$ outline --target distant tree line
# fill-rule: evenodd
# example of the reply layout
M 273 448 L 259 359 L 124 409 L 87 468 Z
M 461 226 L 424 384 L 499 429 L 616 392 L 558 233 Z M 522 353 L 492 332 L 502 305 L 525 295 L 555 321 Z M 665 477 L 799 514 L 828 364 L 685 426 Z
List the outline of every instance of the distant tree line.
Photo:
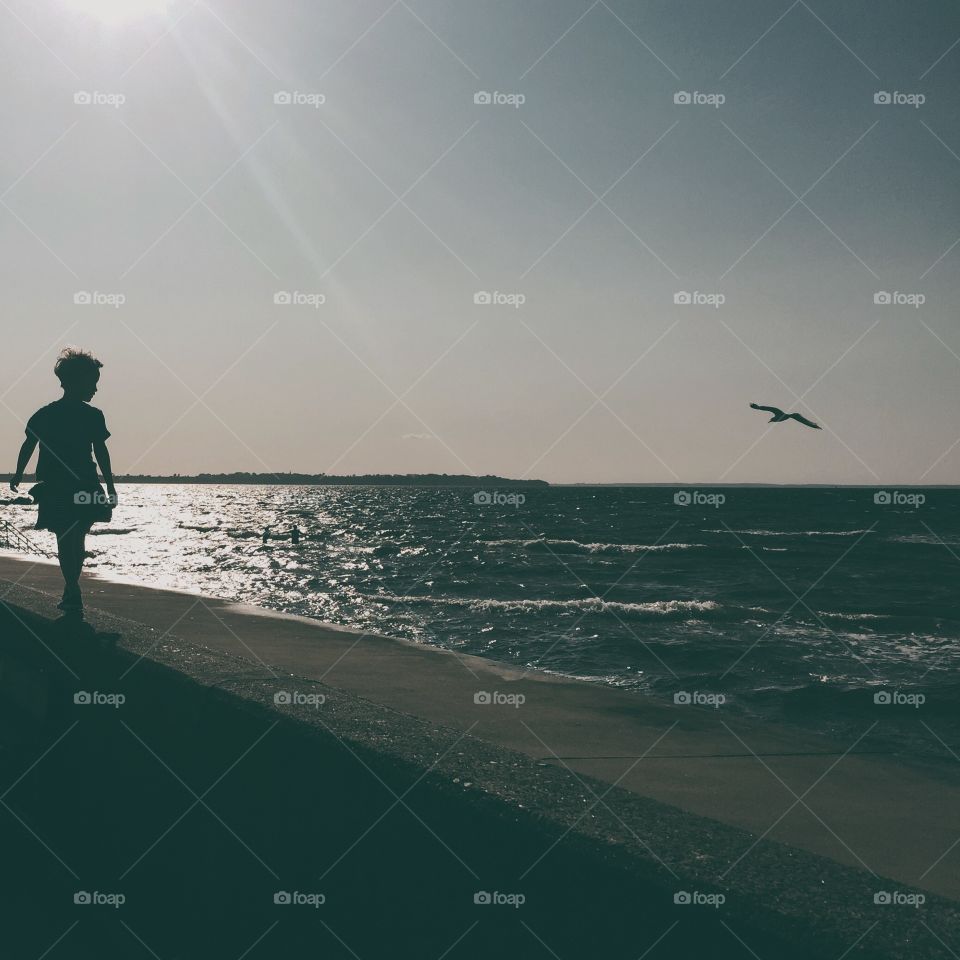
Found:
M 235 472 L 216 474 L 202 473 L 193 475 L 175 474 L 167 476 L 141 475 L 116 475 L 117 482 L 138 483 L 233 484 L 282 485 L 368 485 L 423 486 L 433 487 L 452 486 L 547 487 L 547 481 L 504 478 L 493 475 L 476 476 L 456 474 L 366 474 L 340 475 L 291 473 L 263 473 Z

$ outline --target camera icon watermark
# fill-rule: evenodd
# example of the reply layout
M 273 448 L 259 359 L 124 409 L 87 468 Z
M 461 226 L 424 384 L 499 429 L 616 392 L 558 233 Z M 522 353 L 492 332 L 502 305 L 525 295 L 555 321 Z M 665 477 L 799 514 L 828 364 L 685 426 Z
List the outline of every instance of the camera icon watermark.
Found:
M 526 496 L 522 493 L 504 493 L 496 491 L 491 492 L 485 491 L 479 491 L 473 494 L 473 501 L 475 505 L 482 506 L 511 506 L 518 508 L 526 502 Z
M 84 106 L 107 106 L 116 109 L 126 103 L 126 96 L 121 93 L 113 93 L 98 91 L 79 90 L 74 92 L 73 97 L 73 101 L 75 105 Z
M 109 306 L 116 309 L 125 304 L 126 300 L 125 294 L 117 292 L 112 292 L 90 291 L 82 290 L 76 291 L 73 295 L 73 302 L 75 305 L 88 306 Z
M 673 894 L 673 904 L 680 905 L 709 906 L 717 909 L 726 902 L 726 896 L 722 893 L 706 893 L 698 891 L 688 891 L 683 890 L 677 891 Z
M 126 703 L 126 696 L 121 693 L 105 693 L 98 691 L 76 691 L 73 695 L 73 702 L 75 705 L 90 706 L 109 706 L 116 709 L 122 706 Z
M 316 909 L 326 903 L 326 895 L 322 893 L 309 893 L 297 891 L 278 891 L 273 894 L 273 902 L 275 905 L 294 906 L 309 906 Z
M 896 690 L 892 691 L 883 690 L 877 691 L 873 694 L 873 701 L 875 705 L 892 706 L 910 706 L 916 709 L 925 704 L 926 700 L 925 694 L 919 693 L 907 694 Z
M 327 702 L 324 694 L 307 693 L 296 691 L 280 691 L 274 694 L 274 704 L 278 706 L 310 706 L 316 709 Z
M 273 104 L 283 106 L 307 106 L 316 109 L 325 104 L 326 98 L 324 94 L 316 92 L 309 92 L 280 90 L 273 93 Z
M 497 891 L 478 891 L 473 894 L 473 901 L 475 905 L 488 906 L 510 906 L 518 910 L 526 901 L 525 895 L 521 893 L 504 893 Z
M 873 101 L 875 105 L 892 105 L 911 106 L 917 109 L 926 102 L 926 95 L 918 93 L 906 93 L 898 91 L 876 91 L 873 96 Z
M 307 306 L 317 309 L 326 302 L 326 297 L 324 293 L 280 290 L 273 293 L 273 304 L 280 306 Z
M 516 292 L 511 293 L 494 290 L 496 291 L 476 291 L 473 296 L 473 301 L 474 305 L 483 306 L 507 306 L 518 309 L 525 304 L 527 299 L 525 294 Z
M 707 706 L 717 709 L 728 701 L 726 697 L 723 693 L 711 693 L 699 691 L 679 691 L 674 694 L 673 701 L 675 705 L 684 705 Z
M 918 309 L 926 302 L 926 296 L 922 293 L 906 293 L 898 291 L 876 291 L 873 295 L 873 304 L 880 305 L 908 306 Z
M 925 894 L 921 893 L 907 893 L 900 891 L 876 891 L 873 896 L 873 901 L 875 905 L 886 905 L 909 906 L 917 908 L 925 904 L 926 900 Z
M 709 93 L 698 91 L 676 91 L 673 95 L 673 104 L 678 105 L 711 106 L 717 109 L 726 102 L 726 98 L 724 94 L 715 92 Z
M 473 696 L 473 702 L 477 705 L 498 705 L 511 706 L 517 709 L 526 702 L 526 696 L 522 694 L 508 694 L 495 691 L 491 692 L 487 691 L 476 691 Z
M 673 498 L 674 505 L 686 507 L 691 506 L 711 506 L 716 509 L 723 505 L 726 501 L 726 495 L 721 493 L 706 493 L 702 491 L 694 490 L 695 491 L 679 490 L 674 493 Z
M 126 902 L 126 898 L 124 894 L 120 893 L 105 893 L 98 891 L 76 891 L 73 895 L 73 902 L 75 905 L 88 906 L 108 906 L 118 909 Z
M 108 506 L 112 507 L 116 506 L 116 495 L 106 493 L 99 491 L 79 491 L 73 494 L 73 503 L 77 506 Z
M 526 98 L 524 94 L 516 93 L 505 93 L 498 91 L 476 91 L 473 96 L 473 101 L 475 105 L 482 106 L 510 106 L 518 109 L 526 102 Z
M 726 302 L 726 298 L 724 294 L 715 292 L 711 293 L 696 291 L 676 291 L 673 295 L 673 301 L 674 305 L 696 306 L 709 306 L 717 309 Z

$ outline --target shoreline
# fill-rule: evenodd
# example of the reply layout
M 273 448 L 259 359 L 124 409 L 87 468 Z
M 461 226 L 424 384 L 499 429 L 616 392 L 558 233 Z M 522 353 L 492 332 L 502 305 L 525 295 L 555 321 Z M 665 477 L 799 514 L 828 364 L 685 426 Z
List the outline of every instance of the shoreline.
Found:
M 86 584 L 102 584 L 179 596 L 198 602 L 211 601 L 238 616 L 298 624 L 308 631 L 314 629 L 407 646 L 417 651 L 445 654 L 480 665 L 499 675 L 523 676 L 534 682 L 545 681 L 582 684 L 592 689 L 608 691 L 665 709 L 672 708 L 669 694 L 649 691 L 617 682 L 606 676 L 579 675 L 550 668 L 516 664 L 501 659 L 465 652 L 433 642 L 373 631 L 346 623 L 329 622 L 317 617 L 264 606 L 254 602 L 180 586 L 158 585 L 132 576 L 91 568 L 84 572 Z M 869 695 L 869 688 L 855 691 L 834 690 L 833 711 L 790 716 L 763 711 L 736 694 L 725 709 L 739 722 L 756 727 L 773 725 L 797 740 L 821 740 L 835 738 L 850 731 L 853 739 L 872 721 L 869 707 L 851 709 L 850 698 Z M 894 715 L 891 729 L 873 730 L 859 754 L 888 756 L 935 777 L 944 766 L 949 769 L 955 756 L 943 741 L 932 737 L 924 719 L 931 719 L 935 724 L 939 717 L 922 717 Z M 34 579 L 36 587 L 53 592 L 60 589 L 60 574 L 56 559 L 36 557 L 26 561 L 17 552 L 0 550 L 0 580 L 5 576 L 3 564 L 7 561 L 46 568 L 49 575 Z M 878 688 L 892 688 L 895 684 L 878 681 Z M 812 751 L 811 755 L 829 755 L 830 751 Z M 834 732 L 823 729 L 828 723 L 833 725 Z

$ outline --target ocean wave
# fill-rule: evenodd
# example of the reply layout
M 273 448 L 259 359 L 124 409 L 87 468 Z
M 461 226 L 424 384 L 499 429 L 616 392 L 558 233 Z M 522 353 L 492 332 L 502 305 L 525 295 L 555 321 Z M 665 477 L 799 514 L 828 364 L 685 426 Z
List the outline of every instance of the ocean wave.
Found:
M 383 592 L 373 595 L 362 595 L 369 599 L 382 602 L 406 604 L 424 604 L 466 608 L 477 612 L 490 611 L 533 613 L 548 611 L 561 611 L 580 610 L 586 613 L 605 613 L 640 616 L 660 616 L 696 614 L 721 610 L 722 606 L 715 601 L 681 600 L 665 600 L 637 603 L 606 601 L 599 598 L 585 598 L 561 600 L 541 599 L 515 599 L 511 600 L 397 595 Z
M 751 529 L 711 529 L 702 531 L 709 533 L 730 533 L 755 536 L 785 536 L 789 537 L 810 536 L 851 536 L 873 532 L 870 528 L 845 531 L 810 530 L 804 531 L 782 531 Z
M 883 614 L 861 613 L 852 613 L 821 611 L 817 611 L 818 615 L 822 617 L 832 618 L 855 621 L 860 620 L 874 620 L 889 619 L 889 615 Z
M 598 543 L 585 543 L 572 539 L 533 538 L 534 539 L 510 539 L 483 541 L 486 546 L 520 546 L 527 548 L 538 546 L 546 546 L 569 547 L 592 553 L 627 553 L 651 551 L 682 550 L 697 548 L 705 548 L 706 544 L 690 543 L 648 544 Z
M 888 542 L 908 543 L 949 547 L 950 546 L 960 546 L 960 540 L 924 534 L 912 534 L 908 535 L 893 536 L 886 538 Z
M 419 556 L 424 554 L 427 552 L 427 548 L 423 546 L 405 546 L 399 550 L 399 556 Z

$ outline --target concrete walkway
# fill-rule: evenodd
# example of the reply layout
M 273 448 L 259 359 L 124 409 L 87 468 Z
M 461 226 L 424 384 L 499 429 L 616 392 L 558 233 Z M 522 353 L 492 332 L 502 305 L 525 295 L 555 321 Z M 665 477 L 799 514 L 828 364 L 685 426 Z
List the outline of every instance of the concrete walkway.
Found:
M 296 691 L 295 677 L 314 679 L 410 715 L 469 729 L 472 735 L 619 787 L 888 878 L 960 901 L 960 763 L 950 760 L 941 767 L 911 766 L 901 758 L 864 752 L 862 743 L 838 743 L 787 728 L 748 723 L 725 714 L 724 710 L 667 704 L 624 691 L 512 669 L 496 662 L 359 632 L 206 597 L 87 578 L 85 590 L 88 605 L 139 622 L 183 639 L 257 662 L 265 676 L 277 675 L 277 690 Z M 56 594 L 62 587 L 57 567 L 0 555 L 0 579 Z M 890 884 L 878 878 L 876 890 L 889 889 Z M 492 703 L 475 702 L 484 693 Z M 750 857 L 749 843 L 739 857 Z

